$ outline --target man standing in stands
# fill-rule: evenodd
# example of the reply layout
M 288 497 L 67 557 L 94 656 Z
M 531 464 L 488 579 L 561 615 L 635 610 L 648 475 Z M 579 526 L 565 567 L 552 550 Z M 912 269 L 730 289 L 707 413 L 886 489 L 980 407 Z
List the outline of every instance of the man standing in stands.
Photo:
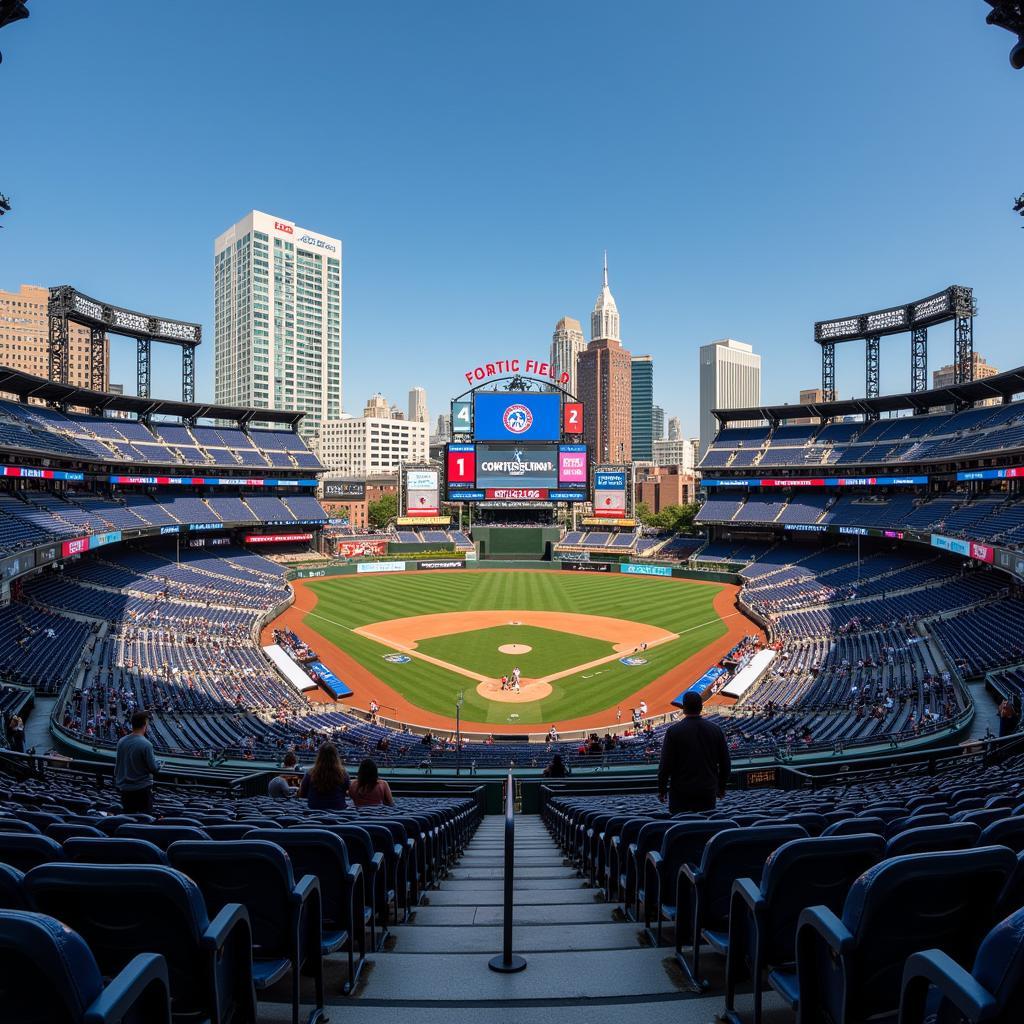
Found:
M 668 798 L 670 813 L 710 811 L 714 809 L 717 798 L 724 797 L 731 766 L 730 756 L 723 731 L 716 725 L 701 718 L 703 700 L 697 693 L 690 691 L 683 696 L 683 718 L 668 729 L 663 742 L 658 778 L 659 800 L 663 802 Z
M 114 782 L 121 795 L 123 811 L 127 813 L 151 813 L 153 809 L 153 790 L 154 776 L 159 773 L 161 765 L 155 758 L 153 745 L 148 739 L 149 713 L 141 710 L 134 713 L 130 719 L 132 731 L 117 742 Z

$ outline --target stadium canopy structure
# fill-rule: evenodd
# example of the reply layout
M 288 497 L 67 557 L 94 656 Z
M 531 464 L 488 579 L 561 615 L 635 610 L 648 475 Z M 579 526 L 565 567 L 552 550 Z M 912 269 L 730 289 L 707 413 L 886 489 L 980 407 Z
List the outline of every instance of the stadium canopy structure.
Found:
M 76 387 L 0 366 L 0 392 L 17 396 L 22 401 L 36 399 L 61 408 L 82 407 L 99 414 L 107 410 L 132 413 L 145 420 L 155 415 L 175 417 L 190 422 L 205 418 L 213 418 L 231 421 L 243 426 L 251 422 L 282 424 L 294 430 L 304 415 L 302 411 L 267 409 L 257 409 L 116 394 Z
M 824 420 L 833 420 L 847 416 L 864 416 L 866 420 L 877 419 L 884 413 L 911 411 L 916 414 L 922 414 L 936 408 L 950 406 L 958 410 L 978 402 L 995 398 L 1008 403 L 1014 396 L 1024 392 L 1024 366 L 986 378 L 936 389 L 883 396 L 811 403 L 806 405 L 788 404 L 711 410 L 721 426 L 746 421 L 766 421 L 774 426 L 785 420 L 797 417 L 815 417 Z

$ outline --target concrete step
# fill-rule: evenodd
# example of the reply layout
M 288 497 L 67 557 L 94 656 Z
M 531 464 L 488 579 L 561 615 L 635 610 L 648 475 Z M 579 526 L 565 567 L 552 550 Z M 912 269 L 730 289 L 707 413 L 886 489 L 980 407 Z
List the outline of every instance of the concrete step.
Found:
M 509 1004 L 506 1000 L 494 1007 L 502 1024 L 547 1024 L 556 1019 L 561 1024 L 594 1024 L 594 1020 L 642 1019 L 645 1024 L 713 1024 L 723 1005 L 722 995 L 700 997 L 663 996 L 648 999 L 629 997 L 622 1000 L 578 1001 L 572 1004 L 542 1005 Z M 328 996 L 328 1003 L 345 1003 L 344 1007 L 331 1013 L 333 1021 L 344 1020 L 344 1024 L 409 1024 L 410 1004 L 387 1005 L 372 999 L 377 980 L 371 974 L 366 987 L 366 997 L 348 1001 L 334 994 Z M 480 1024 L 480 1004 L 432 1006 L 418 1005 L 415 1012 L 415 1024 Z M 792 1024 L 792 1014 L 771 991 L 764 996 L 764 1024 Z M 290 1004 L 259 1002 L 259 1024 L 291 1024 Z M 739 995 L 736 1006 L 746 1021 L 751 1019 L 752 998 L 748 995 Z M 300 1019 L 305 1021 L 312 1007 L 304 991 Z M 531 972 L 529 965 L 520 977 L 527 978 Z
M 641 939 L 641 929 L 634 923 L 592 924 L 585 928 L 572 925 L 552 926 L 548 925 L 518 926 L 513 929 L 513 947 L 518 952 L 570 952 L 575 951 L 647 948 Z M 395 939 L 394 952 L 403 954 L 476 953 L 494 953 L 501 950 L 503 938 L 502 928 L 497 925 L 458 929 L 418 924 L 392 927 L 391 931 Z
M 378 956 L 364 994 L 379 993 L 391 1004 L 452 1001 L 483 1003 L 511 1000 L 529 1002 L 677 994 L 684 989 L 684 976 L 666 949 L 639 948 L 578 952 L 533 953 L 527 971 L 503 976 L 487 969 L 488 955 L 395 953 Z
M 568 878 L 552 878 L 530 879 L 515 878 L 513 888 L 515 892 L 521 889 L 546 889 L 550 890 L 567 889 L 571 890 L 585 888 L 584 879 L 570 877 Z M 491 879 L 446 880 L 439 891 L 503 890 L 503 878 Z
M 514 913 L 514 926 L 545 925 L 573 925 L 607 924 L 615 921 L 614 908 L 607 904 L 594 902 L 571 904 L 553 903 L 551 898 L 554 894 L 548 893 L 543 903 L 517 906 Z M 503 907 L 500 900 L 493 904 L 481 906 L 475 904 L 461 905 L 450 904 L 422 906 L 416 910 L 415 925 L 453 927 L 499 925 L 503 924 Z
M 561 866 L 520 866 L 516 864 L 513 877 L 527 879 L 577 877 L 574 869 Z M 490 867 L 470 867 L 464 868 L 460 866 L 450 870 L 448 877 L 452 880 L 461 880 L 491 878 L 504 878 L 504 870 L 503 866 Z
M 502 889 L 486 890 L 444 889 L 430 891 L 426 897 L 426 904 L 430 906 L 489 906 L 500 905 L 504 902 Z M 515 890 L 515 907 L 545 904 L 585 904 L 595 902 L 595 895 L 599 890 L 585 889 L 544 890 L 523 889 Z M 613 909 L 609 904 L 602 904 L 607 914 Z

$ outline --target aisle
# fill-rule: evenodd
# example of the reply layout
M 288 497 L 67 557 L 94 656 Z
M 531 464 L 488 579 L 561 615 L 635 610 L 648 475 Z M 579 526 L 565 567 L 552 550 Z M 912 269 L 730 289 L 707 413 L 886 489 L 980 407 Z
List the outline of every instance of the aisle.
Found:
M 516 818 L 516 871 L 514 891 L 514 951 L 529 961 L 525 972 L 503 976 L 488 969 L 488 959 L 501 952 L 502 926 L 504 817 L 486 817 L 458 863 L 436 889 L 430 890 L 408 924 L 393 926 L 389 951 L 375 954 L 353 999 L 329 995 L 331 1017 L 347 1024 L 406 1024 L 414 1008 L 417 1024 L 478 1024 L 482 1009 L 499 1010 L 502 1024 L 547 1024 L 556 1013 L 561 1024 L 593 1024 L 595 1013 L 641 1012 L 645 1024 L 710 1024 L 722 1006 L 722 995 L 696 997 L 688 991 L 670 948 L 651 948 L 642 938 L 640 926 L 620 919 L 616 908 L 567 865 L 537 816 Z M 259 1018 L 269 1024 L 285 1019 L 263 1006 Z M 766 1011 L 765 1024 L 791 1020 Z M 741 1009 L 750 1001 L 740 997 Z

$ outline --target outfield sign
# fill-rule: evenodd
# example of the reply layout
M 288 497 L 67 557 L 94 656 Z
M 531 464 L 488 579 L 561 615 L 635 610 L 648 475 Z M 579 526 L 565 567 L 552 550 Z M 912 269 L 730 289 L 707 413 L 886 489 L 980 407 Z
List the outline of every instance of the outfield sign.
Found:
M 673 569 L 669 566 L 626 563 L 620 563 L 619 568 L 621 573 L 637 575 L 670 577 Z
M 418 568 L 424 570 L 436 570 L 459 569 L 465 568 L 465 562 L 461 559 L 449 559 L 447 560 L 439 560 L 421 561 L 417 562 Z
M 400 572 L 405 571 L 407 564 L 405 561 L 391 561 L 389 562 L 367 562 L 359 563 L 356 567 L 357 573 L 367 573 Z
M 581 572 L 611 572 L 611 563 L 603 562 L 561 561 L 561 569 L 570 571 Z

